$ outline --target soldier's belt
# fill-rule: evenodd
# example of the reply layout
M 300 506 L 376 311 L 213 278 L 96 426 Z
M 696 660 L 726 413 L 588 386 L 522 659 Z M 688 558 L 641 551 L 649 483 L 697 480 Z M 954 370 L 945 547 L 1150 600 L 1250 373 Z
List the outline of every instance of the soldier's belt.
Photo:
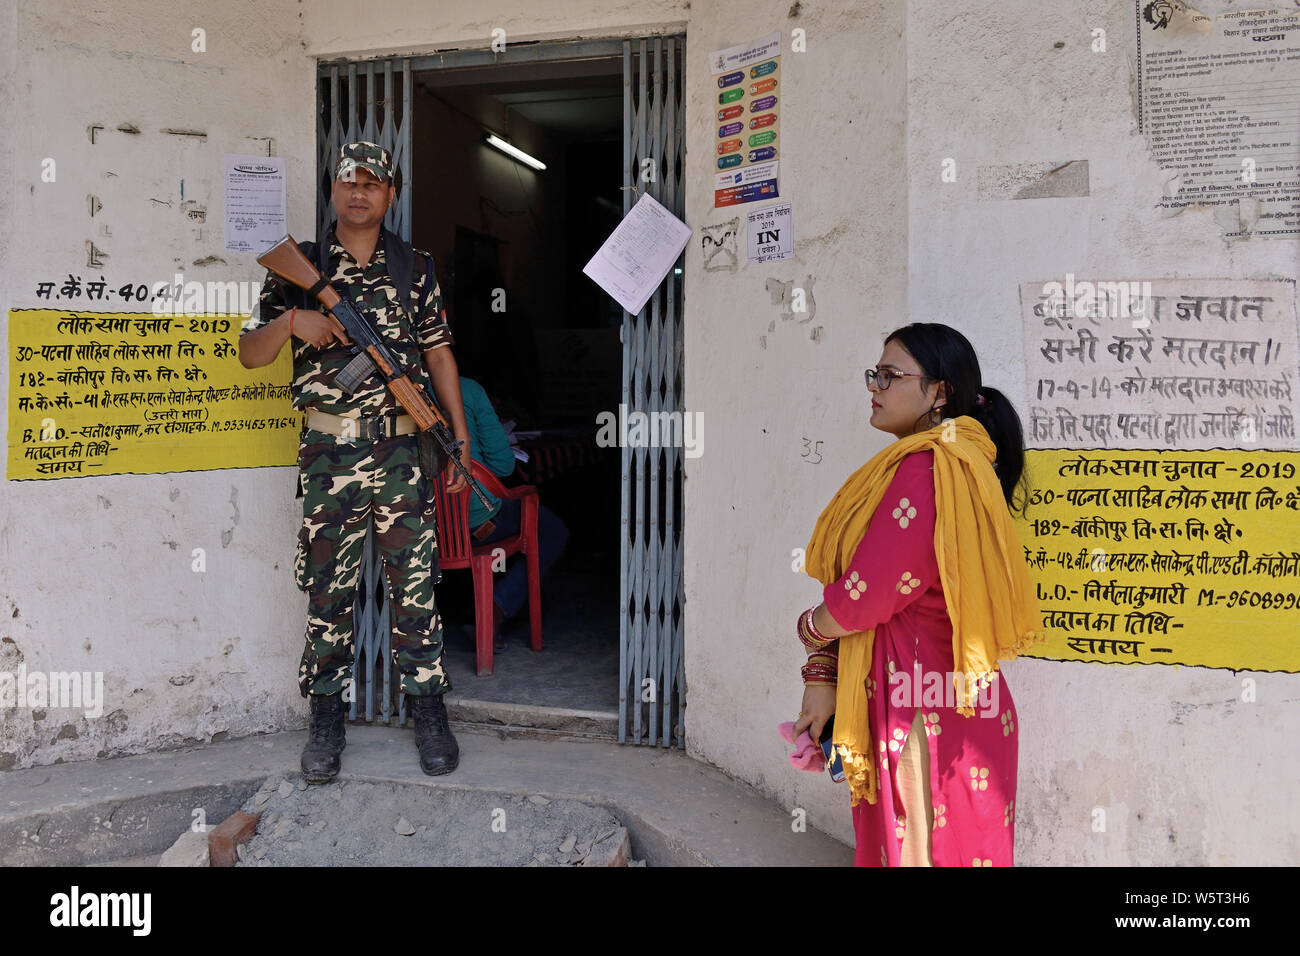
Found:
M 417 430 L 414 420 L 410 415 L 388 413 L 364 418 L 355 413 L 343 417 L 308 408 L 306 416 L 306 426 L 311 429 L 353 441 L 379 441 L 403 435 L 414 434 Z

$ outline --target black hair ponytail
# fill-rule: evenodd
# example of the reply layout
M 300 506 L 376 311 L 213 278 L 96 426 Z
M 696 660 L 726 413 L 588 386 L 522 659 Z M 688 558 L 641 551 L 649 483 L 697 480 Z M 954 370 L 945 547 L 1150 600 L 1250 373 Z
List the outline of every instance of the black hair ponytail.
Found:
M 967 415 L 981 422 L 996 447 L 995 469 L 1006 501 L 1011 512 L 1026 511 L 1028 494 L 1023 482 L 1025 451 L 1021 421 L 1009 399 L 997 389 L 983 386 L 978 359 L 970 341 L 957 330 L 939 323 L 914 323 L 892 332 L 885 341 L 897 340 L 917 362 L 926 376 L 947 385 L 944 416 L 954 418 Z
M 1024 443 L 1022 426 L 1018 415 L 1008 398 L 996 388 L 985 386 L 979 389 L 977 400 L 969 413 L 985 427 L 997 450 L 995 468 L 1010 510 L 1024 512 L 1027 496 L 1021 480 L 1024 475 Z

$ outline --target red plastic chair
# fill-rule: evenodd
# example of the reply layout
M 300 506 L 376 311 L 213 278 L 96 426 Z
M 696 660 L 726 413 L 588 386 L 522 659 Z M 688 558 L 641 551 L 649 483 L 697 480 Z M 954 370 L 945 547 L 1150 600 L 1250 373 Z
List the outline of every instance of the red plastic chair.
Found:
M 536 487 L 528 484 L 508 489 L 478 461 L 472 461 L 472 474 L 484 489 L 499 499 L 512 498 L 521 500 L 521 532 L 515 536 L 480 545 L 474 544 L 469 525 L 469 507 L 471 492 L 468 487 L 453 496 L 446 493 L 445 477 L 435 483 L 435 503 L 438 519 L 439 564 L 445 569 L 471 568 L 475 604 L 476 664 L 478 676 L 491 676 L 493 669 L 493 561 L 503 550 L 505 557 L 518 553 L 524 554 L 527 562 L 531 650 L 539 653 L 542 648 L 537 508 L 540 501 Z

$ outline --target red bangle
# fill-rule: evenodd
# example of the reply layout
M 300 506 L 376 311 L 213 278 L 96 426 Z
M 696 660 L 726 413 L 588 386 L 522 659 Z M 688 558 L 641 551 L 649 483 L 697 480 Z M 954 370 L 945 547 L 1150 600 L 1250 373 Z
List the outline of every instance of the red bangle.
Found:
M 296 306 L 290 311 L 289 324 L 289 334 L 291 339 L 293 336 L 293 319 L 296 312 Z
M 820 633 L 813 622 L 814 607 L 802 613 L 797 621 L 797 631 L 800 639 L 805 648 L 809 653 L 825 647 L 838 639 L 827 637 Z
M 833 685 L 837 684 L 837 665 L 829 661 L 815 661 L 811 660 L 801 668 L 801 676 L 805 684 L 826 684 Z

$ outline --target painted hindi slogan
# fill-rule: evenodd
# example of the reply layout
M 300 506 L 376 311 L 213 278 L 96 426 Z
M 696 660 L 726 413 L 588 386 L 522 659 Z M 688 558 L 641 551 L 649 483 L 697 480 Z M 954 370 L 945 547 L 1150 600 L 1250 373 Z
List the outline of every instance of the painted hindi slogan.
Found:
M 301 414 L 290 406 L 290 361 L 287 350 L 268 368 L 245 370 L 236 357 L 241 316 L 82 312 L 30 309 L 9 311 L 9 401 L 7 478 L 13 480 L 138 473 L 158 473 L 295 464 Z
M 1031 410 L 1027 438 L 1031 447 L 1200 449 L 1245 446 L 1297 449 L 1293 387 L 1297 366 L 1296 284 L 1294 280 L 1231 281 L 1198 279 L 1087 281 L 1068 275 L 1062 280 L 1022 284 L 1020 292 Z
M 1069 275 L 1064 282 L 1031 283 L 1021 286 L 1030 403 L 1026 461 L 1030 510 L 1016 520 L 1044 614 L 1048 642 L 1028 656 L 1114 663 L 1166 663 L 1234 669 L 1300 672 L 1300 458 L 1294 430 L 1296 407 L 1291 385 L 1298 364 L 1294 281 L 1233 281 L 1223 280 L 1077 281 Z

